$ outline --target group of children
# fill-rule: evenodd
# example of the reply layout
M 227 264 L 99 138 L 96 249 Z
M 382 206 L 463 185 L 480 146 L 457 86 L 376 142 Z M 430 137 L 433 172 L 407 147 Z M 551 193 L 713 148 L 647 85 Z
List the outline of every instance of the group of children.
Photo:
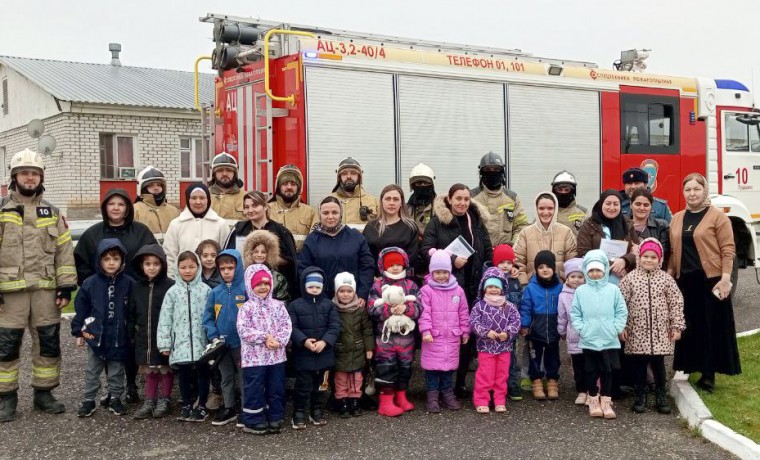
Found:
M 535 399 L 558 399 L 559 341 L 567 340 L 578 397 L 575 404 L 588 404 L 591 417 L 616 418 L 610 403 L 612 373 L 620 364 L 621 338 L 625 343 L 625 353 L 636 356 L 636 413 L 645 411 L 647 368 L 652 367 L 658 391 L 657 408 L 668 413 L 663 356 L 670 354 L 684 327 L 683 300 L 675 282 L 661 270 L 662 246 L 651 238 L 639 245 L 639 267 L 623 279 L 619 288 L 608 281 L 610 263 L 603 251 L 590 251 L 585 258 L 566 261 L 563 286 L 551 251 L 541 251 L 535 258 L 536 273 L 523 291 L 514 274 L 514 253 L 508 245 L 495 247 L 493 265 L 484 271 L 474 303 L 470 305 L 452 273 L 451 253 L 431 249 L 429 270 L 421 290 L 407 273 L 410 264 L 404 251 L 393 246 L 381 252 L 378 263 L 381 276 L 375 281 L 368 300 L 357 298 L 355 275 L 344 271 L 329 281 L 321 269 L 309 266 L 300 276 L 301 297 L 286 304 L 288 288 L 276 270 L 277 245 L 268 232 L 259 229 L 247 237 L 242 254 L 204 241 L 195 252 L 186 251 L 178 255 L 172 278 L 160 245 L 145 245 L 132 259 L 136 281 L 124 273 L 126 250 L 117 239 L 103 239 L 98 248 L 99 270 L 83 283 L 76 298 L 72 332 L 80 346 L 89 345 L 84 396 L 78 415 L 85 418 L 95 412 L 101 372 L 106 371 L 110 397 L 109 410 L 118 416 L 126 413 L 120 399 L 124 389 L 124 364 L 131 346 L 145 379 L 144 404 L 134 414 L 135 419 L 166 416 L 176 373 L 182 402 L 178 421 L 203 422 L 210 416 L 206 407 L 212 371 L 208 357 L 210 349 L 224 349 L 212 362 L 220 374 L 223 403 L 211 424 L 222 425 L 235 421 L 248 433 L 280 433 L 285 423 L 286 361 L 290 360 L 295 377 L 291 426 L 297 430 L 327 424 L 324 412 L 327 390 L 331 388 L 341 417 L 357 416 L 367 370 L 373 364 L 381 416 L 397 416 L 415 408 L 407 396 L 415 350 L 415 327 L 421 338 L 421 366 L 425 373 L 428 413 L 462 408 L 453 391 L 453 375 L 459 365 L 460 349 L 473 338 L 479 355 L 472 401 L 478 413 L 505 412 L 507 395 L 520 399 L 513 389 L 519 371 L 515 352 L 519 338 L 529 350 L 529 371 Z M 334 299 L 326 298 L 324 287 L 334 281 Z

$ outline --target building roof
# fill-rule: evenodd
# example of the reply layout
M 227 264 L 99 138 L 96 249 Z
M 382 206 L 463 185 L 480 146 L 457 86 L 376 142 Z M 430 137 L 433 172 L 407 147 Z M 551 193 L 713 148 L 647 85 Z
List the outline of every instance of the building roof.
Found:
M 193 72 L 126 66 L 121 66 L 5 56 L 0 56 L 0 64 L 6 65 L 58 99 L 64 101 L 86 103 L 159 108 L 194 109 L 194 76 Z M 214 74 L 200 73 L 200 101 L 211 102 L 214 98 Z

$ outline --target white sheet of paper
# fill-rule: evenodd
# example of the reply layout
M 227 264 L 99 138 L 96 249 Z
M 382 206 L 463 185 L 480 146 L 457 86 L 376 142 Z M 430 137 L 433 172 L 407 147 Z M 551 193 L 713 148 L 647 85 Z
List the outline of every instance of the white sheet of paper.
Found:
M 625 241 L 606 239 L 601 239 L 600 250 L 604 251 L 610 260 L 611 261 L 621 257 L 627 253 L 629 243 Z
M 454 255 L 460 257 L 469 258 L 475 251 L 469 243 L 461 235 L 455 240 L 451 242 L 445 249 Z
M 236 236 L 235 239 L 235 248 L 242 253 L 246 238 L 246 236 Z

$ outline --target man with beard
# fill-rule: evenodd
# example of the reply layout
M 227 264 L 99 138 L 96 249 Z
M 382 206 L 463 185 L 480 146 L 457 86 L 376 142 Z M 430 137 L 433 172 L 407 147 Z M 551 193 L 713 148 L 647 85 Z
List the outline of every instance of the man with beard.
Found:
M 152 166 L 148 166 L 138 174 L 138 196 L 134 205 L 134 221 L 144 223 L 154 235 L 159 244 L 163 243 L 164 236 L 171 221 L 180 215 L 180 211 L 166 201 L 166 191 L 167 185 L 165 177 L 161 170 Z
M 68 304 L 76 287 L 76 275 L 71 234 L 64 218 L 56 207 L 43 199 L 44 166 L 41 156 L 28 148 L 12 156 L 10 164 L 10 195 L 1 200 L 0 213 L 0 306 L 0 421 L 7 422 L 15 418 L 18 395 L 19 361 L 24 331 L 28 326 L 32 340 L 32 385 L 34 392 L 33 404 L 35 409 L 48 413 L 57 414 L 65 411 L 64 405 L 53 397 L 52 390 L 59 385 L 61 357 L 60 342 L 60 310 Z
M 351 157 L 347 157 L 340 162 L 336 171 L 337 175 L 337 182 L 332 191 L 332 195 L 340 201 L 343 208 L 343 224 L 347 225 L 360 231 L 362 231 L 367 222 L 378 217 L 378 201 L 376 197 L 368 193 L 363 189 L 362 182 L 363 171 L 359 162 Z
M 528 218 L 516 193 L 506 188 L 506 170 L 504 161 L 497 153 L 489 152 L 481 158 L 479 166 L 479 186 L 471 191 L 472 199 L 487 208 L 490 216 L 485 222 L 493 247 L 503 244 L 514 244 L 521 230 L 528 225 Z
M 268 203 L 270 210 L 270 219 L 283 225 L 291 232 L 295 240 L 297 253 L 301 251 L 304 240 L 315 224 L 319 222 L 319 217 L 315 209 L 300 200 L 303 183 L 303 175 L 296 165 L 289 164 L 281 167 L 277 174 L 276 181 L 276 194 Z
M 433 170 L 428 166 L 422 163 L 418 163 L 410 172 L 409 183 L 412 193 L 407 204 L 409 213 L 417 224 L 420 236 L 424 233 L 425 228 L 432 217 L 433 213 L 433 202 L 436 196 L 434 185 L 435 175 Z
M 573 174 L 565 170 L 556 174 L 552 182 L 552 191 L 557 198 L 558 203 L 557 222 L 558 222 L 570 228 L 576 237 L 581 225 L 586 216 L 587 209 L 581 206 L 576 203 L 577 182 Z
M 243 198 L 246 192 L 242 188 L 242 183 L 238 178 L 238 165 L 236 159 L 231 155 L 225 152 L 217 154 L 211 161 L 212 173 L 212 178 L 209 184 L 209 191 L 211 195 L 211 207 L 221 218 L 227 219 L 231 228 L 238 221 L 246 219 L 243 209 Z
M 630 218 L 632 215 L 631 202 L 630 198 L 634 190 L 641 188 L 648 188 L 649 174 L 642 169 L 634 167 L 628 169 L 623 173 L 622 180 L 625 188 L 619 192 L 623 198 L 621 205 L 621 213 Z M 652 204 L 651 217 L 658 219 L 662 219 L 669 223 L 672 218 L 672 214 L 666 201 L 655 197 Z

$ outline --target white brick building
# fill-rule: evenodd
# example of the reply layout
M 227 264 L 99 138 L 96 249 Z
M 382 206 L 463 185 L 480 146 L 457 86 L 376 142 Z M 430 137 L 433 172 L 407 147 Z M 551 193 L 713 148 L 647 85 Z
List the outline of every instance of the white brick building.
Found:
M 8 166 L 12 154 L 25 148 L 36 149 L 37 141 L 27 134 L 26 126 L 33 119 L 41 119 L 45 125 L 45 133 L 54 136 L 57 142 L 56 151 L 45 157 L 46 169 L 45 178 L 46 198 L 72 218 L 98 218 L 100 197 L 111 187 L 123 187 L 132 194 L 136 192 L 136 182 L 128 178 L 149 164 L 164 170 L 168 180 L 168 199 L 176 205 L 179 201 L 180 182 L 198 179 L 203 175 L 200 147 L 201 125 L 199 112 L 195 110 L 193 73 L 189 72 L 100 64 L 79 63 L 0 56 L 0 163 L 3 189 L 9 183 Z M 201 101 L 213 101 L 213 75 L 201 74 Z

